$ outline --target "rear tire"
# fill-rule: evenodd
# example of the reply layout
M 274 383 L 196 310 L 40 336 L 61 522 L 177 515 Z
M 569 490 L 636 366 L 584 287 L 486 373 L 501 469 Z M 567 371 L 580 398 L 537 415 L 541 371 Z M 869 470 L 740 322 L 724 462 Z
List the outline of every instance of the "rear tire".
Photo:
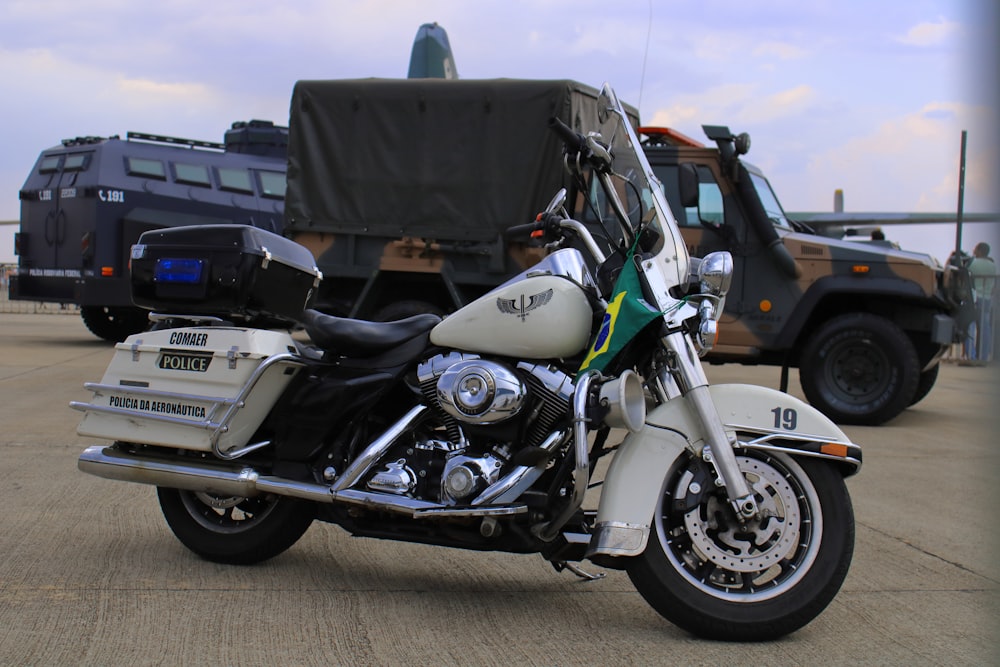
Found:
M 803 391 L 809 402 L 835 422 L 845 424 L 879 425 L 895 417 L 909 405 L 916 392 L 920 370 L 917 354 L 913 343 L 901 328 L 887 318 L 867 313 L 850 313 L 834 317 L 819 327 L 803 348 L 800 360 L 800 380 Z
M 157 492 L 162 512 L 175 536 L 190 550 L 207 560 L 221 563 L 245 565 L 257 563 L 276 556 L 291 547 L 305 532 L 315 517 L 314 510 L 309 503 L 284 497 L 264 495 L 251 498 L 218 496 L 205 493 L 158 487 Z
M 851 503 L 842 476 L 828 463 L 811 459 L 796 460 L 784 454 L 750 451 L 738 453 L 738 462 L 765 517 L 741 525 L 722 492 L 711 483 L 712 475 L 698 459 L 683 460 L 667 476 L 644 553 L 628 562 L 627 573 L 643 598 L 670 622 L 702 638 L 731 641 L 762 641 L 778 638 L 801 628 L 818 615 L 837 594 L 852 560 L 855 528 Z

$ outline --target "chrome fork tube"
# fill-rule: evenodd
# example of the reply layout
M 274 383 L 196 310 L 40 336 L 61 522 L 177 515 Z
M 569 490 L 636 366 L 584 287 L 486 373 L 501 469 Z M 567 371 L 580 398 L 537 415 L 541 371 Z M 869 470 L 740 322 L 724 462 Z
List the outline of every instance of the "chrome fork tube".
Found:
M 702 454 L 703 458 L 715 469 L 726 489 L 728 499 L 739 517 L 750 518 L 757 514 L 756 501 L 740 469 L 731 443 L 726 433 L 708 389 L 708 381 L 696 351 L 688 336 L 682 332 L 673 332 L 664 337 L 663 341 L 669 351 L 674 353 L 676 368 L 682 391 L 692 406 L 703 428 L 708 447 Z

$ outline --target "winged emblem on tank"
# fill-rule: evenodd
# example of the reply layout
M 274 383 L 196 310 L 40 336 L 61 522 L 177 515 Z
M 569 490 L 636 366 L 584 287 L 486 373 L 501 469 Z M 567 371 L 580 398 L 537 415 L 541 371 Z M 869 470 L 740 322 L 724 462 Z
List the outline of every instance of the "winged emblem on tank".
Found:
M 497 298 L 497 306 L 500 312 L 507 314 L 512 314 L 518 316 L 523 322 L 531 311 L 543 306 L 549 302 L 553 295 L 553 290 L 549 289 L 545 291 L 528 297 L 523 294 L 517 299 L 511 299 Z

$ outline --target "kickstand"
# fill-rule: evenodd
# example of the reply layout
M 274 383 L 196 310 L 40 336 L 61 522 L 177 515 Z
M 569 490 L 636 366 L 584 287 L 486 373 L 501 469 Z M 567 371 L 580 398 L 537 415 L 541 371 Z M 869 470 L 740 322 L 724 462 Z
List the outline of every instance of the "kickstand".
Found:
M 592 574 L 585 571 L 578 566 L 565 561 L 552 561 L 552 565 L 557 572 L 563 571 L 564 569 L 569 571 L 584 581 L 592 581 L 601 579 L 605 577 L 607 573 L 601 572 L 596 574 Z

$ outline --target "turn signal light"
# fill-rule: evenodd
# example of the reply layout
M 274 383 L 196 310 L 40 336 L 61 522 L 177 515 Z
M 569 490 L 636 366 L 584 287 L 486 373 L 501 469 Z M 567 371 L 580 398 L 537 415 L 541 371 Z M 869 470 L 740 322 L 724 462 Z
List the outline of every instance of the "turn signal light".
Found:
M 110 266 L 101 266 L 101 277 L 114 277 L 114 268 Z
M 852 265 L 852 272 L 855 274 L 866 274 L 870 271 L 870 267 L 867 265 Z
M 822 454 L 844 458 L 848 457 L 848 448 L 846 445 L 831 443 L 826 443 L 821 445 L 820 450 Z

